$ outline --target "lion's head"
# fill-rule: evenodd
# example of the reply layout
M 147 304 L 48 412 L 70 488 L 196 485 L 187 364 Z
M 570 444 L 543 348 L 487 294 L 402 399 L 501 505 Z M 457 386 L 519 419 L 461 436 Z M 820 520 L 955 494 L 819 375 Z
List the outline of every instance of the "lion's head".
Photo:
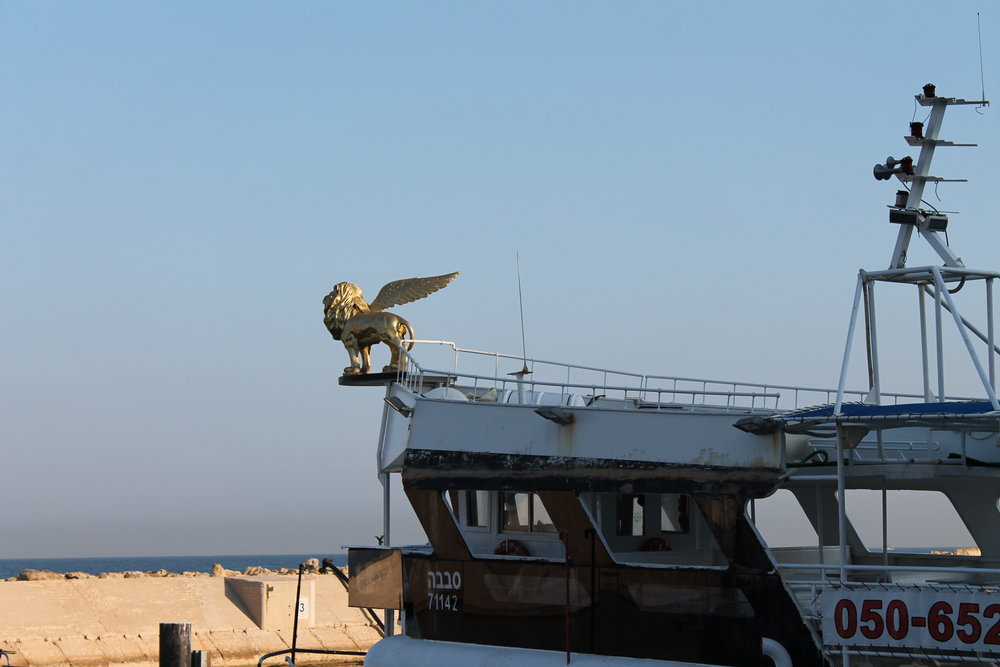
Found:
M 344 322 L 358 314 L 369 311 L 369 305 L 362 296 L 362 290 L 355 284 L 348 282 L 342 282 L 335 285 L 330 293 L 323 299 L 324 311 L 324 323 L 334 339 L 340 340 Z

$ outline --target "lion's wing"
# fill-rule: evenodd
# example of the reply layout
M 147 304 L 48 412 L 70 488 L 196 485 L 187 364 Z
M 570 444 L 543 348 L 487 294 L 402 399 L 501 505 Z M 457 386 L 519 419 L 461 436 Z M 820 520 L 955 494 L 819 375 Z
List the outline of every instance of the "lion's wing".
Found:
M 377 296 L 370 304 L 370 310 L 379 312 L 395 305 L 405 304 L 425 297 L 443 288 L 457 276 L 458 272 L 429 277 L 418 277 L 394 281 L 387 284 L 382 288 Z

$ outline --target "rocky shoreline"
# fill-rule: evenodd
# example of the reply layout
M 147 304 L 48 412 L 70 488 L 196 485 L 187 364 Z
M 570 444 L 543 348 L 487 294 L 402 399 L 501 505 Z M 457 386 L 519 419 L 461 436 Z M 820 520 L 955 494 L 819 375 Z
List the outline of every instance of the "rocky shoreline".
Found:
M 247 567 L 244 571 L 229 570 L 216 562 L 210 572 L 195 571 L 173 572 L 166 570 L 107 572 L 96 574 L 78 571 L 62 573 L 49 570 L 25 569 L 15 576 L 0 580 L 1 581 L 40 581 L 94 579 L 110 579 L 184 577 L 192 578 L 199 577 L 298 575 L 298 568 L 282 568 L 274 570 L 258 566 Z M 302 564 L 303 574 L 332 574 L 335 567 L 330 559 L 324 559 L 321 565 L 319 558 L 310 558 Z

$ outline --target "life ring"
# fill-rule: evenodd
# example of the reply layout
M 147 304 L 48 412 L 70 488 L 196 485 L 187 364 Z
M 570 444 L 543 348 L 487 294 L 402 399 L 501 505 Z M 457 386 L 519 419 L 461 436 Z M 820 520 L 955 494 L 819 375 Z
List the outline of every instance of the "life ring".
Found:
M 494 555 L 504 555 L 529 556 L 530 552 L 524 544 L 516 540 L 511 539 L 507 539 L 500 542 L 496 547 L 494 551 Z
M 643 552 L 662 551 L 671 551 L 672 547 L 663 539 L 659 537 L 652 537 L 643 542 L 638 549 Z

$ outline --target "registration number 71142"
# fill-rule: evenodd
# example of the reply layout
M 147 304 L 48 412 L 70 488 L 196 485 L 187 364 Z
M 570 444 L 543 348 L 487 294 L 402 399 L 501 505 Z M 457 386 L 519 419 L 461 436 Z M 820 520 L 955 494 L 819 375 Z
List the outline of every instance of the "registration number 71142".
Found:
M 462 594 L 462 579 L 460 571 L 441 571 L 429 570 L 427 574 L 427 608 L 432 611 L 445 611 L 456 612 L 460 610 Z

